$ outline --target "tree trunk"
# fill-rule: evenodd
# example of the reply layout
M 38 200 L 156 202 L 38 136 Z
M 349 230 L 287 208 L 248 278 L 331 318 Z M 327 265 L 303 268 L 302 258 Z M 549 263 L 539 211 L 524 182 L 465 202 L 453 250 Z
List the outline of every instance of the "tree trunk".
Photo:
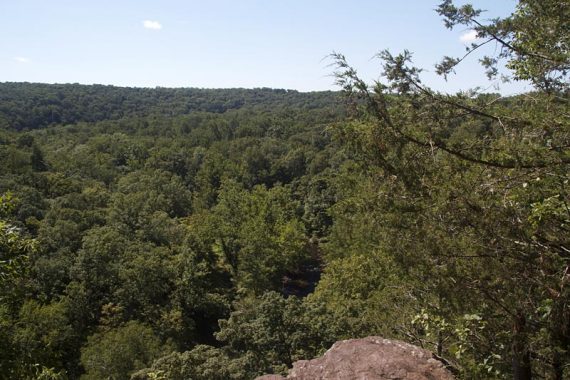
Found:
M 514 320 L 512 351 L 513 357 L 512 361 L 513 377 L 514 380 L 532 380 L 532 370 L 530 356 L 525 328 L 526 322 L 524 315 L 520 311 Z
M 568 312 L 566 303 L 559 300 L 556 302 L 552 310 L 551 316 L 550 337 L 552 349 L 552 369 L 551 380 L 564 380 L 565 363 L 568 359 L 568 350 L 570 347 L 570 312 Z

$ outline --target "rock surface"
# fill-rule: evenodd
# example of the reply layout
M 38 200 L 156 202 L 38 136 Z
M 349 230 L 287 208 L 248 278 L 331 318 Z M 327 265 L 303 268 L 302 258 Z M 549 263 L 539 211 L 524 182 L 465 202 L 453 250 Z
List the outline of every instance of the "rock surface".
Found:
M 431 352 L 407 343 L 375 337 L 361 338 L 336 342 L 323 356 L 312 360 L 303 360 L 295 362 L 287 377 L 275 375 L 266 375 L 255 380 L 353 380 L 454 380 L 453 376 L 438 360 L 434 359 Z

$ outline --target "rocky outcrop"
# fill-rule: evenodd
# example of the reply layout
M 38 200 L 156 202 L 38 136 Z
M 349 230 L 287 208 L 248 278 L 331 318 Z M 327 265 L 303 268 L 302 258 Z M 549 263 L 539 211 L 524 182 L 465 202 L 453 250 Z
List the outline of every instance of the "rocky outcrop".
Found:
M 346 380 L 454 380 L 453 376 L 444 366 L 441 362 L 433 358 L 433 354 L 428 351 L 407 343 L 375 337 L 369 337 L 362 339 L 345 340 L 337 342 L 321 357 L 311 360 L 303 360 L 295 362 L 287 377 L 268 375 L 256 378 L 258 380 Z

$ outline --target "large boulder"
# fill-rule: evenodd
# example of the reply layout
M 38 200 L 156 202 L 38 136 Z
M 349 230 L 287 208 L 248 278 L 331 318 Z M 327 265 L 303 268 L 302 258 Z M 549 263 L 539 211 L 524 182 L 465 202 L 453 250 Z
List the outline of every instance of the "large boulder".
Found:
M 374 337 L 361 338 L 336 342 L 322 357 L 310 360 L 303 360 L 295 362 L 287 377 L 272 375 L 265 375 L 255 380 L 282 380 L 286 379 L 303 380 L 352 380 L 453 380 L 454 376 L 447 370 L 441 362 L 433 358 L 433 354 L 428 351 L 404 342 Z

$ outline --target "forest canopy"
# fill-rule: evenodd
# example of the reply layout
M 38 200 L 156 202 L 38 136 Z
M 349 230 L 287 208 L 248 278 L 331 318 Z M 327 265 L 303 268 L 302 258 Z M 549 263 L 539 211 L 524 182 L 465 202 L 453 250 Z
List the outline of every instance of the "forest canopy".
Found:
M 570 377 L 570 210 L 569 203 L 570 126 L 568 114 L 569 6 L 567 1 L 520 0 L 512 16 L 486 21 L 479 9 L 445 0 L 436 8 L 447 27 L 473 28 L 479 38 L 462 57 L 444 57 L 436 71 L 453 81 L 453 69 L 465 59 L 477 59 L 481 45 L 496 44 L 496 56 L 478 56 L 490 76 L 530 81 L 534 91 L 510 97 L 473 91 L 445 95 L 426 86 L 410 52 L 381 51 L 382 80 L 366 84 L 342 54 L 332 55 L 341 92 L 303 92 L 267 89 L 148 89 L 101 86 L 0 83 L 0 339 L 0 379 L 250 379 L 265 373 L 285 373 L 295 360 L 317 357 L 337 340 L 375 335 L 404 340 L 429 349 L 461 379 L 564 379 Z

